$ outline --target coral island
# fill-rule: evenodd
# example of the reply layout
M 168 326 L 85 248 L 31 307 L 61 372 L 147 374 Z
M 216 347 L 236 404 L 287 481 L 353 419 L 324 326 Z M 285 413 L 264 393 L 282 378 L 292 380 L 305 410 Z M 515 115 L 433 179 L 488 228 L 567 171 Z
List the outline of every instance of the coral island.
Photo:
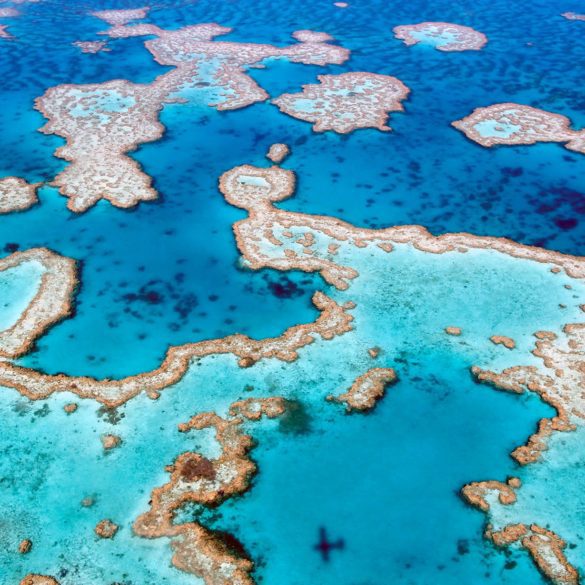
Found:
M 452 122 L 452 126 L 463 132 L 469 139 L 485 147 L 490 147 L 496 145 L 527 145 L 539 142 L 555 142 L 566 143 L 564 148 L 585 154 L 585 130 L 577 131 L 570 128 L 571 122 L 567 117 L 528 106 L 511 103 L 502 103 L 475 109 L 472 114 L 460 120 Z
M 292 94 L 283 94 L 272 101 L 282 112 L 299 119 L 313 123 L 313 131 L 320 132 L 330 130 L 345 134 L 359 128 L 376 128 L 383 131 L 390 131 L 387 123 L 389 111 L 405 111 L 401 102 L 406 99 L 410 91 L 399 79 L 389 76 L 370 73 L 353 72 L 336 75 L 318 75 L 319 84 L 304 85 L 302 93 Z
M 448 52 L 453 52 L 473 50 L 481 50 L 488 42 L 486 35 L 477 31 L 470 27 L 449 23 L 441 22 L 425 22 L 413 25 L 403 25 L 395 27 L 393 31 L 396 38 L 402 40 L 406 45 L 427 44 L 432 46 L 441 51 Z

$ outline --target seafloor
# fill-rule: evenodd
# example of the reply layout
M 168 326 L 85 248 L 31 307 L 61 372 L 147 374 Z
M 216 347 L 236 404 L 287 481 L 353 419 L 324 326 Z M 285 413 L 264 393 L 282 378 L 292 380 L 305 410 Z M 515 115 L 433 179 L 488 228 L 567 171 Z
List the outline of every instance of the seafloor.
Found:
M 13 388 L 0 388 L 0 585 L 18 584 L 27 573 L 51 575 L 62 585 L 184 585 L 203 581 L 172 566 L 169 538 L 146 539 L 133 534 L 133 522 L 148 509 L 152 489 L 169 481 L 166 468 L 181 452 L 197 451 L 212 457 L 219 451 L 212 432 L 178 434 L 176 426 L 202 411 L 226 415 L 230 404 L 245 397 L 284 396 L 296 405 L 288 419 L 245 424 L 257 443 L 251 454 L 259 469 L 248 492 L 213 508 L 185 508 L 175 522 L 197 521 L 235 536 L 255 563 L 254 580 L 264 585 L 533 585 L 546 581 L 527 553 L 518 547 L 498 548 L 483 536 L 487 516 L 464 502 L 459 491 L 467 482 L 521 477 L 517 506 L 494 511 L 495 525 L 521 522 L 548 527 L 567 541 L 566 558 L 585 576 L 584 429 L 551 437 L 547 453 L 533 465 L 521 466 L 509 456 L 554 410 L 530 392 L 519 395 L 477 384 L 469 369 L 475 365 L 493 370 L 539 362 L 531 352 L 536 330 L 561 334 L 564 324 L 583 322 L 584 281 L 550 272 L 550 266 L 479 249 L 456 255 L 426 253 L 404 245 L 387 254 L 379 249 L 342 251 L 360 275 L 345 292 L 334 289 L 317 273 L 243 268 L 231 225 L 248 214 L 228 204 L 218 189 L 219 175 L 239 164 L 269 165 L 263 156 L 272 143 L 286 143 L 293 151 L 283 164 L 297 174 L 296 196 L 278 204 L 280 209 L 339 218 L 364 228 L 422 224 L 434 235 L 457 232 L 505 238 L 579 257 L 585 244 L 585 156 L 554 143 L 483 148 L 449 125 L 479 107 L 502 102 L 521 103 L 568 116 L 577 130 L 585 127 L 585 23 L 561 18 L 562 11 L 585 11 L 579 0 L 448 0 L 397 2 L 354 0 L 344 9 L 328 0 L 158 0 L 145 20 L 165 28 L 212 22 L 234 29 L 220 40 L 285 45 L 299 28 L 327 32 L 352 53 L 344 65 L 314 66 L 267 59 L 266 67 L 249 73 L 272 97 L 296 92 L 322 74 L 362 71 L 396 76 L 412 90 L 402 112 L 391 113 L 392 133 L 365 128 L 346 135 L 312 132 L 311 125 L 283 114 L 269 101 L 233 111 L 218 111 L 202 103 L 166 104 L 159 117 L 167 132 L 131 155 L 153 179 L 160 198 L 126 210 L 102 201 L 83 214 L 72 213 L 54 186 L 40 187 L 40 204 L 24 212 L 0 216 L 0 255 L 42 246 L 80 262 L 74 314 L 47 331 L 17 364 L 50 374 L 118 378 L 158 368 L 169 347 L 239 333 L 261 340 L 319 316 L 310 298 L 319 289 L 340 303 L 355 302 L 353 331 L 306 346 L 292 364 L 271 358 L 242 369 L 230 354 L 199 361 L 155 402 L 143 393 L 114 410 L 67 392 L 32 401 Z M 110 52 L 82 53 L 72 42 L 99 39 L 107 24 L 88 15 L 93 10 L 142 7 L 138 0 L 97 1 L 33 0 L 17 5 L 20 16 L 3 20 L 14 39 L 0 39 L 0 176 L 19 176 L 30 182 L 48 182 L 68 164 L 53 155 L 64 139 L 37 131 L 47 121 L 32 105 L 49 87 L 123 79 L 146 84 L 169 69 L 155 63 L 142 37 L 108 40 Z M 408 47 L 391 34 L 395 25 L 445 20 L 485 32 L 490 42 L 481 50 L 447 54 L 424 45 Z M 375 366 L 394 368 L 399 378 L 372 412 L 349 415 L 324 397 L 343 392 L 372 365 L 367 348 L 383 348 Z M 0 276 L 0 331 L 10 328 L 34 296 L 39 266 L 25 265 Z M 326 562 L 315 549 L 321 527 L 346 545 Z M 106 517 L 121 527 L 113 539 L 98 539 L 93 528 Z M 123 440 L 117 448 L 106 452 L 99 437 L 112 433 Z M 496 333 L 516 340 L 512 351 L 489 341 Z M 27 555 L 17 552 L 23 538 L 34 543 Z M 463 336 L 446 336 L 446 326 L 462 327 Z M 73 401 L 80 406 L 70 415 L 62 408 Z M 96 501 L 90 508 L 80 504 L 88 496 Z

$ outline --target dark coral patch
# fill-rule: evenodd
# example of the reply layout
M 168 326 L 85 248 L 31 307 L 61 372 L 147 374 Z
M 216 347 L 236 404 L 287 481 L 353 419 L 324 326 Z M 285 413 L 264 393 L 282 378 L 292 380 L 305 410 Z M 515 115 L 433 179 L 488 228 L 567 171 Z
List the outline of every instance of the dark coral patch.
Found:
M 210 460 L 195 453 L 191 453 L 189 457 L 183 460 L 181 466 L 181 475 L 183 479 L 189 482 L 195 481 L 197 479 L 202 478 L 212 480 L 216 478 L 216 473 L 213 464 Z

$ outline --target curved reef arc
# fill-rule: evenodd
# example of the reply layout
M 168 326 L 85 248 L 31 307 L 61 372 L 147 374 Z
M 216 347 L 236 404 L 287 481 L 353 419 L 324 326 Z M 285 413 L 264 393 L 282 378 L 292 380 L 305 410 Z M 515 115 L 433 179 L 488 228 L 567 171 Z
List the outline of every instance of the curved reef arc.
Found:
M 313 303 L 322 312 L 315 322 L 291 327 L 279 337 L 256 341 L 244 335 L 236 334 L 224 338 L 171 347 L 160 367 L 155 370 L 118 380 L 98 380 L 88 377 L 78 377 L 63 375 L 49 375 L 16 365 L 8 361 L 0 361 L 0 385 L 13 388 L 31 400 L 44 399 L 56 392 L 72 392 L 80 397 L 93 399 L 109 407 L 116 407 L 143 392 L 156 397 L 158 392 L 178 382 L 185 374 L 194 360 L 218 354 L 231 354 L 238 359 L 239 367 L 252 367 L 258 360 L 274 358 L 284 361 L 293 361 L 297 359 L 299 349 L 315 341 L 317 337 L 331 339 L 350 330 L 352 317 L 348 312 L 354 305 L 350 303 L 340 305 L 322 293 L 318 292 L 313 295 Z
M 45 248 L 33 248 L 23 252 L 16 252 L 0 260 L 0 273 L 31 262 L 36 262 L 40 264 L 43 270 L 36 294 L 14 324 L 4 331 L 0 331 L 0 358 L 15 358 L 29 352 L 36 339 L 40 336 L 50 327 L 71 314 L 72 308 L 72 300 L 74 292 L 78 284 L 76 262 L 72 259 L 61 256 Z

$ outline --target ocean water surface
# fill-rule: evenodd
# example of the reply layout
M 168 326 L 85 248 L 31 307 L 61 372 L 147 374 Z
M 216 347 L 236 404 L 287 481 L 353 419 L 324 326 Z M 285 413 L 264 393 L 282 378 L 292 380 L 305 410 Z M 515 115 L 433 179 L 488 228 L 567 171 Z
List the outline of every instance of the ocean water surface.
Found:
M 562 333 L 565 324 L 583 322 L 584 281 L 551 272 L 549 264 L 525 261 L 487 250 L 430 254 L 402 244 L 389 254 L 379 249 L 343 248 L 335 261 L 355 267 L 360 274 L 345 292 L 334 289 L 315 272 L 245 268 L 231 227 L 248 214 L 228 204 L 217 188 L 220 175 L 238 164 L 269 166 L 264 154 L 273 143 L 287 143 L 293 152 L 282 164 L 296 173 L 296 195 L 277 204 L 281 210 L 332 217 L 373 229 L 399 225 L 422 225 L 435 235 L 457 232 L 496 237 L 580 257 L 585 243 L 585 156 L 556 144 L 483 148 L 449 125 L 480 107 L 502 102 L 522 103 L 567 116 L 575 129 L 585 129 L 585 22 L 562 19 L 561 12 L 585 10 L 578 0 L 536 0 L 529 4 L 507 0 L 383 2 L 379 0 L 351 0 L 345 9 L 326 1 L 159 0 L 141 20 L 168 29 L 211 22 L 233 29 L 217 41 L 290 45 L 293 30 L 325 31 L 352 54 L 343 65 L 313 66 L 273 58 L 246 72 L 273 98 L 317 81 L 317 75 L 361 71 L 396 76 L 412 90 L 401 111 L 390 114 L 391 133 L 362 128 L 347 135 L 314 132 L 309 124 L 285 115 L 268 100 L 233 112 L 213 109 L 214 90 L 185 91 L 190 103 L 166 103 L 159 115 L 165 135 L 129 154 L 151 178 L 160 197 L 125 210 L 103 200 L 83 214 L 72 213 L 51 180 L 69 164 L 54 155 L 65 139 L 37 131 L 46 121 L 33 101 L 56 85 L 100 83 L 117 78 L 145 84 L 171 69 L 157 64 L 143 44 L 148 37 L 112 39 L 97 34 L 109 27 L 91 11 L 142 7 L 138 0 L 33 0 L 15 6 L 20 16 L 0 19 L 14 39 L 1 39 L 0 175 L 40 182 L 39 203 L 25 212 L 0 215 L 0 259 L 20 250 L 43 246 L 78 261 L 79 280 L 72 314 L 48 330 L 16 364 L 44 373 L 117 379 L 158 368 L 170 347 L 240 333 L 257 340 L 281 335 L 289 326 L 312 322 L 320 315 L 310 298 L 319 290 L 340 303 L 355 301 L 353 330 L 303 347 L 296 362 L 270 358 L 243 369 L 232 354 L 212 355 L 191 364 L 186 375 L 154 401 L 142 393 L 114 410 L 67 392 L 32 401 L 12 388 L 0 386 L 0 585 L 18 584 L 30 572 L 53 576 L 60 585 L 186 585 L 204 581 L 173 566 L 170 538 L 140 539 L 131 526 L 148 508 L 152 490 L 170 480 L 165 467 L 187 450 L 215 458 L 221 450 L 211 430 L 179 434 L 176 426 L 202 411 L 227 416 L 230 404 L 246 397 L 284 396 L 297 409 L 285 418 L 243 424 L 256 441 L 251 456 L 259 467 L 248 491 L 214 508 L 185 506 L 176 522 L 196 520 L 209 528 L 234 535 L 254 562 L 253 582 L 269 585 L 367 585 L 538 584 L 547 582 L 524 549 L 496 547 L 483 537 L 487 516 L 464 502 L 459 491 L 468 482 L 519 476 L 523 482 L 516 507 L 494 506 L 489 521 L 501 526 L 518 521 L 548 526 L 568 541 L 567 558 L 583 576 L 583 430 L 554 436 L 543 461 L 523 468 L 509 456 L 555 410 L 533 393 L 519 395 L 478 384 L 469 371 L 474 364 L 493 370 L 541 363 L 531 352 L 536 330 Z M 490 42 L 480 51 L 445 53 L 425 44 L 408 47 L 392 35 L 393 26 L 440 20 L 470 26 L 486 34 Z M 399 378 L 371 412 L 349 414 L 325 397 L 346 391 L 356 378 L 373 367 L 394 367 Z M 37 292 L 42 271 L 31 263 L 0 273 L 0 332 L 10 328 Z M 327 562 L 316 548 L 322 527 L 332 542 L 343 538 L 344 548 L 333 548 Z M 121 527 L 114 539 L 98 539 L 93 528 L 106 517 Z M 82 53 L 72 42 L 107 40 L 109 52 Z M 488 341 L 491 335 L 507 335 L 517 342 L 513 351 Z M 120 446 L 107 452 L 99 439 L 108 433 L 122 437 Z M 29 554 L 17 552 L 23 538 L 33 541 Z M 447 326 L 462 327 L 461 337 L 445 335 Z M 63 408 L 74 401 L 78 410 L 68 415 Z M 366 350 L 382 348 L 375 361 Z

